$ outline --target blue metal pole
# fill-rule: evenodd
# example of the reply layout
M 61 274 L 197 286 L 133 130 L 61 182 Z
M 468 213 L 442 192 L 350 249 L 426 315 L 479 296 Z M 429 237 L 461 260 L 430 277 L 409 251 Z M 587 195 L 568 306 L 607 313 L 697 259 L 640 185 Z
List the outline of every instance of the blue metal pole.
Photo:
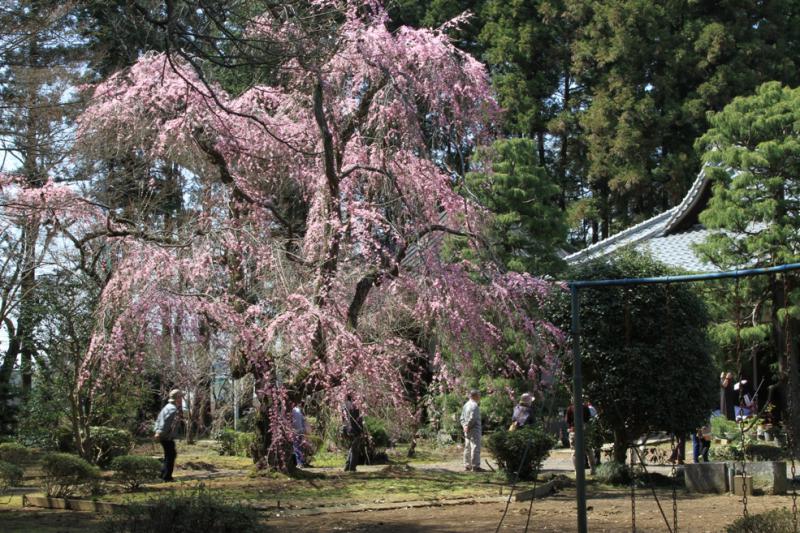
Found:
M 680 275 L 644 278 L 631 278 L 596 280 L 579 280 L 566 282 L 571 287 L 583 288 L 590 287 L 657 284 L 702 281 L 718 279 L 747 277 L 759 275 L 779 273 L 797 270 L 800 270 L 800 263 L 794 263 L 774 267 L 734 270 L 702 274 Z
M 582 389 L 582 376 L 580 350 L 579 287 L 571 283 L 571 328 L 573 348 L 573 414 L 575 433 L 575 457 L 574 461 L 576 477 L 578 533 L 587 533 L 586 497 L 585 458 Z

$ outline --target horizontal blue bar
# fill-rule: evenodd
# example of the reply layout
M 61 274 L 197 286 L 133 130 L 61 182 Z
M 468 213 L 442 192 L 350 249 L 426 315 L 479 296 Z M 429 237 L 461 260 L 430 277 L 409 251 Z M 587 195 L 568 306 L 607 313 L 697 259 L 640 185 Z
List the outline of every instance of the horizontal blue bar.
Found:
M 714 279 L 737 278 L 799 270 L 800 270 L 800 262 L 772 267 L 748 269 L 740 269 L 729 271 L 702 274 L 682 275 L 642 278 L 630 278 L 595 280 L 578 280 L 568 281 L 567 285 L 578 289 L 590 287 L 662 284 L 714 280 Z

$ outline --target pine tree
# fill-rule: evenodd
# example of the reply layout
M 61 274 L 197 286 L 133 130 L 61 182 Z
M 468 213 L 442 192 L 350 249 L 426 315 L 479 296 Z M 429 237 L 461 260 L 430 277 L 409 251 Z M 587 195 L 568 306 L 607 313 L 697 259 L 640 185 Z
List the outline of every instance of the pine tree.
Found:
M 535 142 L 529 139 L 511 139 L 497 141 L 489 148 L 480 150 L 475 158 L 476 168 L 481 169 L 467 175 L 466 180 L 469 191 L 476 196 L 479 202 L 494 214 L 493 223 L 489 232 L 496 255 L 509 270 L 533 273 L 537 275 L 557 272 L 563 265 L 556 252 L 564 241 L 566 234 L 565 214 L 554 200 L 559 195 L 559 189 L 538 163 Z
M 800 261 L 800 124 L 800 89 L 791 89 L 771 81 L 759 87 L 754 95 L 736 98 L 720 112 L 710 116 L 711 129 L 698 141 L 698 147 L 703 150 L 708 174 L 714 181 L 713 197 L 701 217 L 703 224 L 715 231 L 698 250 L 705 257 L 724 268 L 743 267 L 768 267 Z M 800 286 L 796 275 L 784 274 L 782 278 L 774 275 L 769 278 L 768 294 L 774 355 L 784 385 L 789 385 L 791 424 L 796 438 L 800 429 L 800 402 L 797 335 L 800 331 Z

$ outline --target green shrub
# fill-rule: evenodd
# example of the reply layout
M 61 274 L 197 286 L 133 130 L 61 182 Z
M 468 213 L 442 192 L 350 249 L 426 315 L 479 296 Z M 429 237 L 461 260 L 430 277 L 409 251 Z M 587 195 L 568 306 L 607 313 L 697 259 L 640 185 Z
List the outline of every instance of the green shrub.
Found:
M 0 444 L 0 461 L 3 461 L 14 464 L 21 464 L 26 462 L 30 459 L 31 453 L 29 449 L 20 443 L 12 442 L 8 442 Z
M 709 454 L 710 461 L 740 461 L 742 457 L 740 445 L 737 443 L 732 444 L 712 444 Z
M 371 446 L 375 448 L 387 448 L 391 446 L 390 438 L 384 423 L 378 418 L 368 416 L 364 418 L 364 427 L 365 431 L 369 436 L 371 442 Z
M 463 432 L 459 421 L 462 405 L 466 400 L 460 395 L 453 393 L 446 393 L 437 397 L 435 401 L 435 410 L 433 411 L 432 422 L 438 425 L 438 432 L 449 436 L 452 440 L 456 440 L 460 438 Z
M 0 460 L 0 494 L 4 493 L 12 486 L 17 486 L 21 483 L 23 476 L 23 472 L 20 467 L 12 463 Z
M 256 440 L 256 436 L 254 432 L 238 432 L 235 443 L 236 455 L 239 456 L 247 457 L 251 456 L 251 450 Z
M 46 449 L 51 449 L 55 448 L 57 451 L 65 453 L 77 453 L 77 449 L 72 429 L 63 426 L 59 426 L 52 432 L 51 439 L 55 444 L 50 444 Z
M 218 442 L 218 451 L 220 455 L 233 456 L 240 456 L 247 457 L 251 455 L 251 447 L 255 440 L 255 433 L 249 432 L 241 432 L 230 429 L 225 429 L 220 432 L 217 438 Z
M 220 431 L 217 437 L 218 451 L 219 455 L 226 456 L 235 456 L 236 454 L 235 447 L 237 431 L 230 429 L 225 429 Z
M 711 430 L 713 435 L 718 438 L 727 438 L 726 435 L 732 434 L 736 434 L 738 440 L 741 431 L 738 423 L 728 419 L 724 416 L 714 416 L 711 420 Z
M 526 480 L 533 479 L 534 473 L 541 469 L 541 464 L 547 457 L 554 444 L 554 439 L 540 428 L 535 426 L 527 426 L 512 432 L 504 429 L 493 432 L 487 439 L 487 449 L 492 453 L 501 469 L 506 472 L 508 477 L 513 478 L 517 474 L 519 479 Z
M 131 451 L 134 445 L 134 440 L 132 435 L 129 431 L 115 428 L 99 426 L 90 427 L 92 447 L 92 459 L 94 463 L 103 468 L 107 467 L 115 457 L 126 455 Z
M 793 518 L 789 510 L 784 508 L 779 510 L 774 510 L 739 518 L 726 528 L 726 533 L 791 533 L 794 531 Z
M 158 479 L 160 474 L 161 464 L 159 460 L 149 457 L 141 456 L 125 455 L 114 458 L 111 463 L 111 469 L 115 471 L 114 478 L 118 481 L 124 484 L 131 490 L 136 490 L 144 483 L 154 481 Z
M 100 477 L 99 469 L 78 456 L 64 453 L 50 453 L 44 456 L 42 463 L 43 482 L 46 494 L 51 497 L 67 497 L 73 495 L 78 489 L 97 482 Z
M 391 446 L 391 441 L 385 426 L 384 422 L 377 418 L 368 416 L 364 418 L 364 430 L 367 437 L 366 441 L 364 441 L 365 451 L 362 455 L 361 460 L 361 464 L 384 464 L 388 462 L 388 456 L 385 449 Z
M 603 483 L 615 485 L 622 485 L 629 484 L 631 480 L 630 473 L 628 466 L 615 461 L 608 461 L 597 466 L 595 475 L 595 479 Z
M 748 439 L 745 440 L 745 452 L 743 455 L 741 442 L 736 440 L 728 444 L 716 444 L 711 446 L 710 453 L 710 459 L 714 461 L 741 461 L 745 456 L 748 460 L 759 461 L 777 461 L 786 458 L 786 453 L 782 448 L 765 444 L 760 444 Z
M 170 494 L 142 503 L 132 503 L 117 511 L 104 524 L 104 533 L 158 533 L 165 532 L 186 533 L 198 531 L 212 533 L 230 533 L 257 532 L 265 530 L 259 523 L 256 510 L 225 498 L 217 494 L 209 494 L 201 484 L 196 490 L 186 493 Z

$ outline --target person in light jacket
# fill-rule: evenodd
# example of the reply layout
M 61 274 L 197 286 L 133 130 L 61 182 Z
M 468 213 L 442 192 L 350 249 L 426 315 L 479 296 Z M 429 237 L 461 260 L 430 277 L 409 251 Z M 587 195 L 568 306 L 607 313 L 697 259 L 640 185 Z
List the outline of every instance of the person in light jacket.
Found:
M 304 448 L 305 444 L 306 424 L 305 418 L 299 404 L 298 404 L 293 407 L 291 414 L 292 420 L 292 426 L 294 431 L 293 444 L 293 450 L 296 461 L 297 467 L 304 467 L 309 466 L 305 459 Z
M 172 476 L 177 455 L 175 442 L 178 432 L 181 420 L 182 398 L 182 392 L 178 389 L 172 389 L 169 394 L 168 403 L 163 407 L 158 416 L 154 427 L 155 439 L 159 441 L 162 446 L 164 453 L 164 458 L 160 476 L 163 481 L 168 482 L 174 481 Z
M 464 448 L 464 466 L 466 471 L 483 471 L 480 465 L 481 434 L 482 432 L 481 419 L 479 406 L 480 394 L 478 390 L 471 390 L 468 401 L 463 406 L 460 420 L 464 434 L 465 441 Z

